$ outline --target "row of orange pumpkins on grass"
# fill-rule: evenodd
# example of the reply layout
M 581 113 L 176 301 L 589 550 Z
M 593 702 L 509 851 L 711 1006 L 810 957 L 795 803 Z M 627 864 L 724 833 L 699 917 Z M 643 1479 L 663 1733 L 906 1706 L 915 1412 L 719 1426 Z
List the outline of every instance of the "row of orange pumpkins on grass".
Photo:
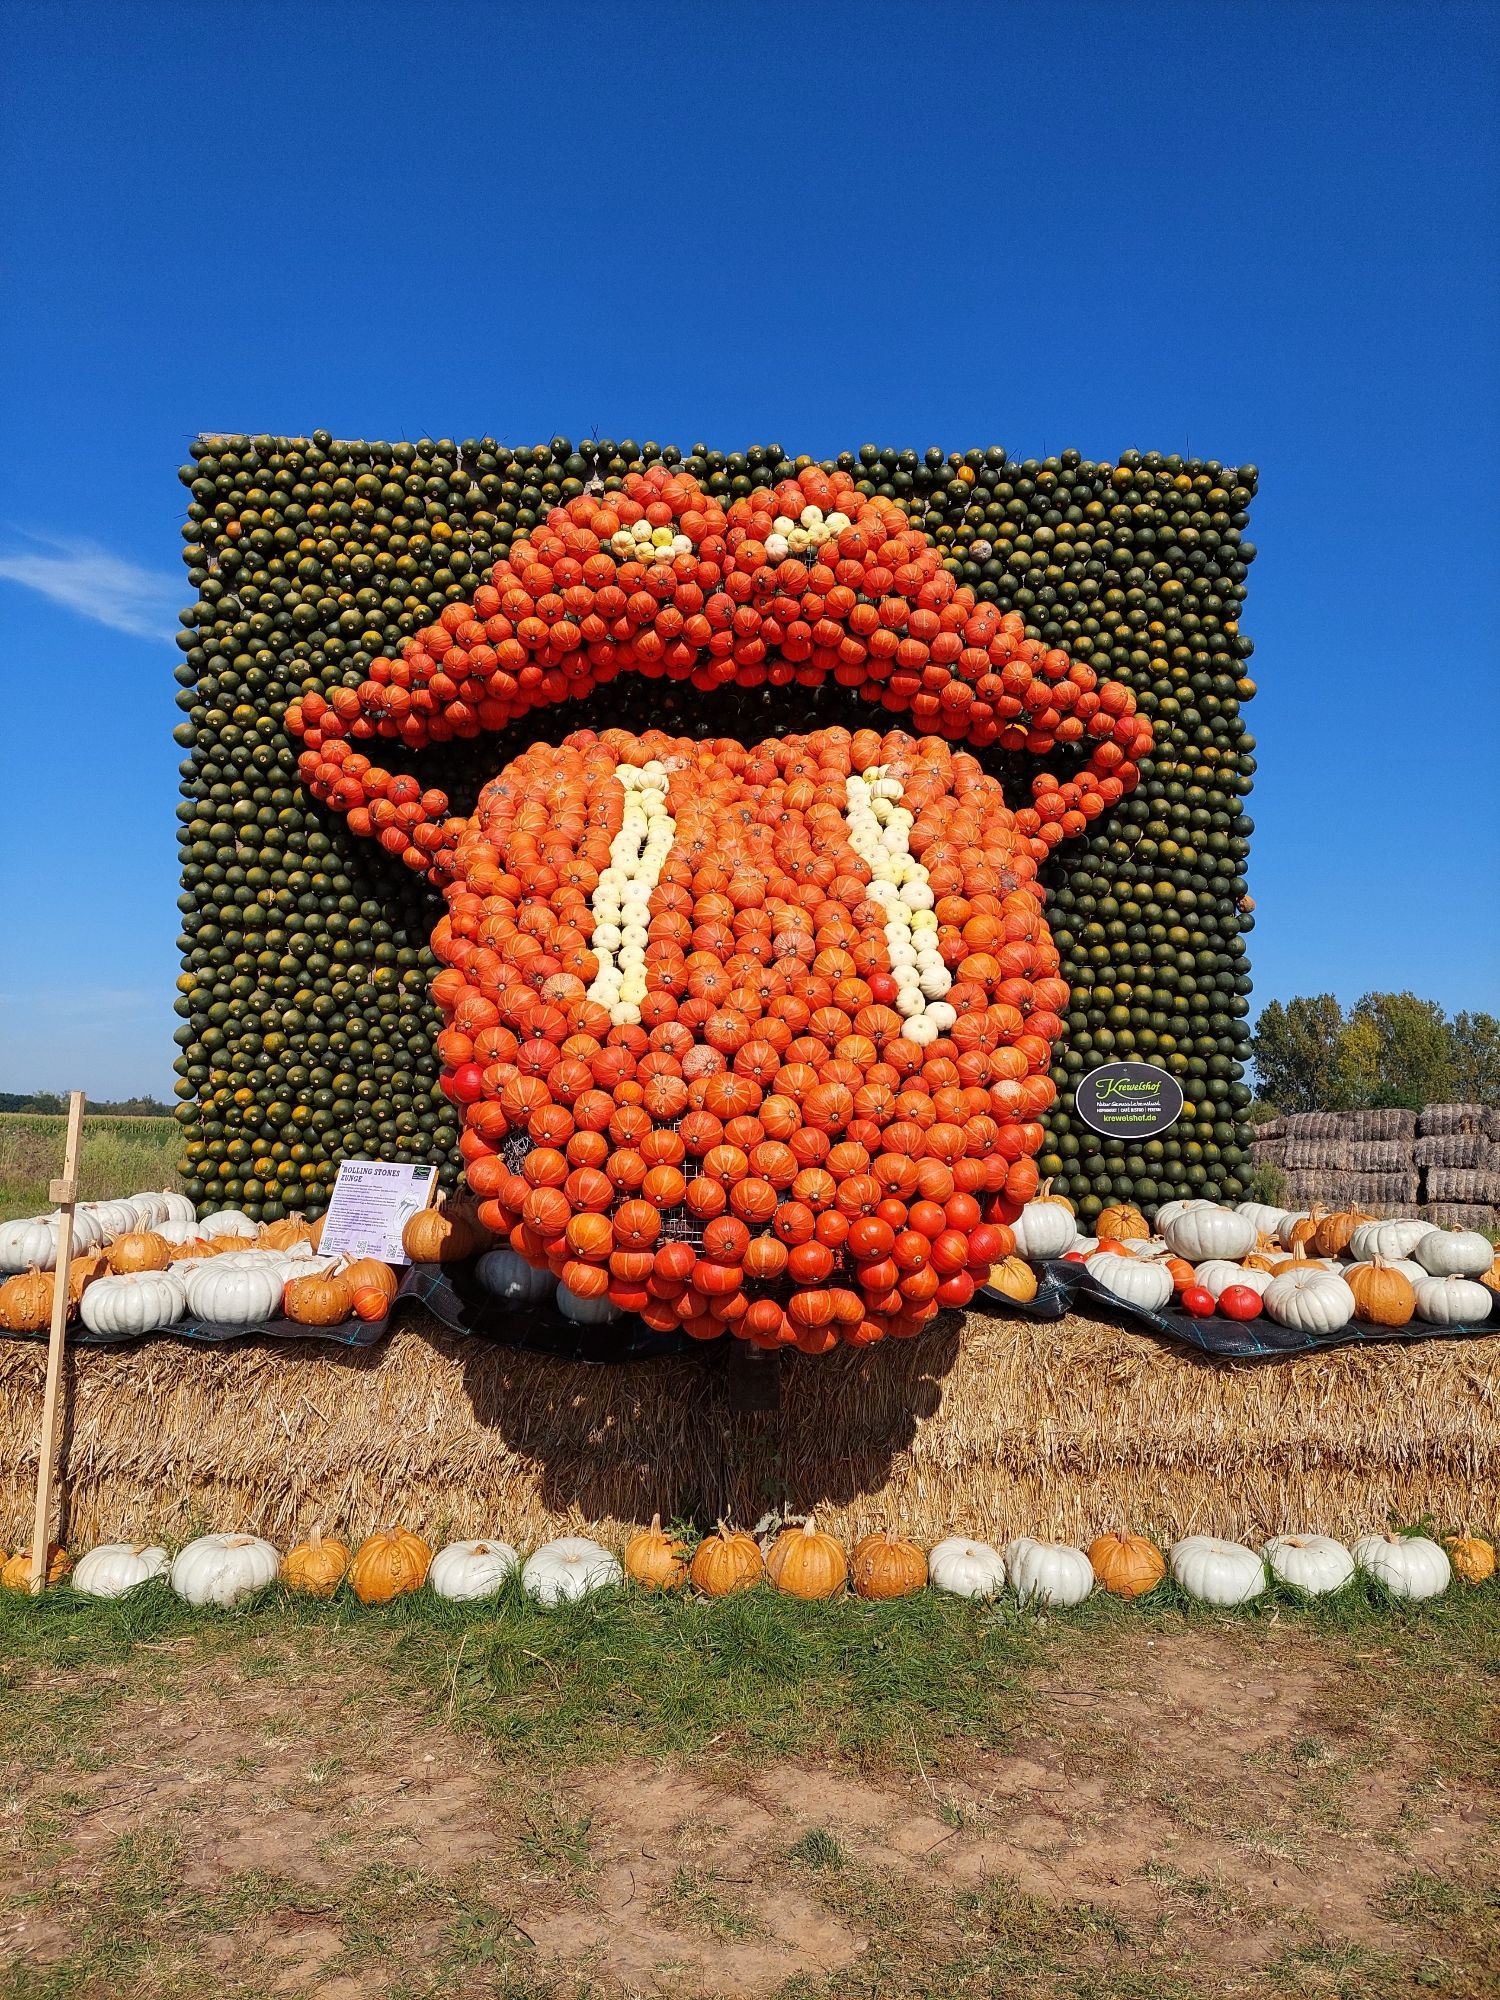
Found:
M 1079 1605 L 1097 1588 L 1126 1599 L 1147 1596 L 1169 1575 L 1190 1596 L 1221 1607 L 1249 1602 L 1275 1580 L 1311 1596 L 1341 1589 L 1362 1571 L 1397 1597 L 1418 1600 L 1442 1594 L 1454 1574 L 1474 1586 L 1495 1575 L 1497 1553 L 1489 1540 L 1469 1533 L 1441 1543 L 1423 1534 L 1373 1533 L 1349 1547 L 1320 1534 L 1274 1536 L 1260 1550 L 1212 1536 L 1190 1535 L 1163 1549 L 1145 1535 L 1122 1530 L 1097 1537 L 1087 1549 L 1020 1535 L 1000 1549 L 966 1537 L 949 1537 L 928 1552 L 911 1539 L 885 1531 L 866 1534 L 849 1551 L 811 1518 L 787 1523 L 761 1539 L 723 1524 L 695 1544 L 654 1519 L 627 1539 L 621 1557 L 589 1536 L 567 1536 L 545 1542 L 523 1561 L 513 1546 L 498 1539 L 452 1541 L 435 1554 L 425 1539 L 400 1525 L 376 1530 L 354 1549 L 316 1530 L 281 1557 L 271 1543 L 250 1534 L 208 1534 L 188 1543 L 173 1559 L 159 1546 L 105 1543 L 73 1562 L 61 1547 L 51 1550 L 47 1581 L 93 1597 L 114 1598 L 161 1577 L 188 1603 L 228 1608 L 278 1578 L 297 1595 L 330 1598 L 346 1580 L 360 1601 L 376 1606 L 425 1586 L 445 1601 L 472 1602 L 496 1596 L 516 1574 L 525 1593 L 546 1606 L 581 1599 L 597 1590 L 627 1583 L 654 1591 L 696 1590 L 713 1598 L 767 1583 L 792 1597 L 818 1601 L 851 1590 L 870 1601 L 902 1598 L 928 1587 L 964 1598 L 991 1599 L 1007 1587 L 1023 1602 L 1046 1608 Z M 30 1586 L 30 1556 L 22 1551 L 2 1564 L 0 1582 L 19 1591 Z

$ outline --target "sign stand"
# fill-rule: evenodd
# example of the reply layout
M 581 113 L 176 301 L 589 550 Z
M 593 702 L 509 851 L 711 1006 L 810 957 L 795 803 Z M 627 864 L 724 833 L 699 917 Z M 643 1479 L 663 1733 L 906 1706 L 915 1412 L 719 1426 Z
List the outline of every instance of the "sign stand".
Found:
M 42 1591 L 47 1577 L 49 1539 L 55 1475 L 59 1395 L 63 1359 L 78 1166 L 85 1092 L 70 1092 L 62 1178 L 51 1182 L 48 1196 L 60 1209 L 54 1270 L 46 1384 L 40 1432 L 30 1578 L 31 1594 Z

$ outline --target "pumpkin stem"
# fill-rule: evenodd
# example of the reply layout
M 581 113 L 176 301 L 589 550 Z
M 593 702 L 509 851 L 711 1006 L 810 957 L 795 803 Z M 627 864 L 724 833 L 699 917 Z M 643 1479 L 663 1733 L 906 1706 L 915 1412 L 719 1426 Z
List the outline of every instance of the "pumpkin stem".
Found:
M 660 1534 L 661 1530 L 660 1516 L 659 1511 L 653 1513 L 650 1528 L 651 1534 Z

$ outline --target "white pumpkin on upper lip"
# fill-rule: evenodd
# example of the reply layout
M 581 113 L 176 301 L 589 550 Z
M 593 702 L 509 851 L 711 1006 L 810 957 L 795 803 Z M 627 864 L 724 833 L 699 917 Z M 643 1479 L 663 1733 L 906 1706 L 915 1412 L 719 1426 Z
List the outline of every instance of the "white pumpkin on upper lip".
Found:
M 1259 1235 L 1274 1236 L 1288 1218 L 1290 1212 L 1284 1208 L 1249 1200 L 1236 1203 L 1236 1213 L 1248 1217 Z M 1161 1218 L 1159 1213 L 1158 1222 L 1159 1227 Z
M 1335 1273 L 1315 1266 L 1304 1269 L 1284 1270 L 1276 1274 L 1262 1295 L 1265 1311 L 1276 1323 L 1305 1334 L 1336 1332 L 1355 1316 L 1355 1298 L 1348 1285 Z
M 1244 1545 L 1208 1535 L 1193 1535 L 1176 1542 L 1167 1553 L 1173 1579 L 1192 1597 L 1216 1606 L 1231 1606 L 1247 1602 L 1261 1594 L 1266 1586 L 1265 1564 L 1259 1554 Z
M 1381 1582 L 1397 1598 L 1419 1601 L 1443 1594 L 1451 1578 L 1451 1563 L 1445 1550 L 1431 1539 L 1419 1536 L 1403 1536 L 1390 1531 L 1362 1536 L 1353 1544 L 1353 1558 L 1360 1568 Z
M 1196 1264 L 1213 1259 L 1235 1260 L 1253 1251 L 1257 1238 L 1256 1226 L 1250 1218 L 1225 1208 L 1212 1206 L 1186 1209 L 1166 1223 L 1161 1232 L 1174 1254 Z
M 1414 1219 L 1393 1219 L 1362 1223 L 1355 1227 L 1349 1246 L 1350 1254 L 1355 1261 L 1363 1262 L 1379 1257 L 1388 1261 L 1409 1258 L 1416 1246 L 1431 1230 L 1430 1224 Z
M 1068 1544 L 1018 1537 L 1007 1543 L 1003 1552 L 1008 1579 L 1022 1602 L 1069 1607 L 1083 1602 L 1090 1594 L 1096 1581 L 1088 1555 L 1081 1549 Z
M 1426 1323 L 1440 1325 L 1463 1325 L 1477 1323 L 1490 1317 L 1495 1297 L 1485 1285 L 1472 1278 L 1453 1276 L 1425 1276 L 1414 1285 L 1417 1315 Z
M 1148 1310 L 1158 1310 L 1169 1302 L 1173 1289 L 1172 1277 L 1165 1264 L 1106 1252 L 1100 1252 L 1087 1257 L 1085 1267 L 1092 1278 L 1115 1296 Z
M 518 1564 L 518 1552 L 510 1545 L 500 1540 L 469 1540 L 450 1543 L 435 1555 L 428 1570 L 427 1584 L 436 1595 L 450 1601 L 475 1601 L 497 1594 Z
M 1266 1543 L 1263 1553 L 1275 1577 L 1284 1584 L 1310 1595 L 1326 1594 L 1342 1588 L 1354 1575 L 1355 1563 L 1351 1552 L 1341 1543 L 1330 1537 L 1313 1534 L 1275 1536 Z
M 1006 1569 L 1004 1558 L 992 1545 L 965 1537 L 949 1537 L 930 1550 L 928 1561 L 929 1581 L 934 1589 L 971 1599 L 993 1597 L 1005 1587 Z
M 547 1605 L 579 1600 L 594 1591 L 623 1582 L 623 1571 L 618 1559 L 596 1541 L 582 1537 L 562 1537 L 541 1545 L 527 1560 L 522 1570 L 522 1586 L 533 1599 Z
M 1043 1183 L 1038 1196 L 1024 1204 L 1012 1227 L 1017 1252 L 1024 1257 L 1040 1260 L 1061 1257 L 1078 1242 L 1078 1231 L 1074 1213 L 1062 1199 L 1049 1198 L 1050 1183 Z

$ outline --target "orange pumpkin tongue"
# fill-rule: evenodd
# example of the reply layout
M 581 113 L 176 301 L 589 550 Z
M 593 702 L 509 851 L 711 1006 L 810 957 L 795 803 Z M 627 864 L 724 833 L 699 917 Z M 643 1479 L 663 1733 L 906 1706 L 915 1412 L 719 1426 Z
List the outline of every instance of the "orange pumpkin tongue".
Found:
M 465 1108 L 464 1156 L 484 1222 L 583 1296 L 607 1296 L 656 1325 L 812 1348 L 912 1332 L 941 1305 L 966 1304 L 977 1278 L 1014 1246 L 1004 1221 L 1035 1189 L 1041 1113 L 1056 1094 L 1047 1072 L 1068 994 L 1042 914 L 1034 858 L 994 779 L 941 740 L 832 729 L 757 745 L 580 731 L 557 748 L 537 743 L 486 788 L 453 853 L 458 873 L 434 937 L 445 1090 Z M 646 867 L 640 998 L 605 1005 L 620 937 L 610 855 L 635 852 L 619 770 L 666 769 L 662 843 Z M 883 798 L 912 816 L 894 830 L 895 868 L 851 811 L 850 774 L 874 770 L 890 776 Z

